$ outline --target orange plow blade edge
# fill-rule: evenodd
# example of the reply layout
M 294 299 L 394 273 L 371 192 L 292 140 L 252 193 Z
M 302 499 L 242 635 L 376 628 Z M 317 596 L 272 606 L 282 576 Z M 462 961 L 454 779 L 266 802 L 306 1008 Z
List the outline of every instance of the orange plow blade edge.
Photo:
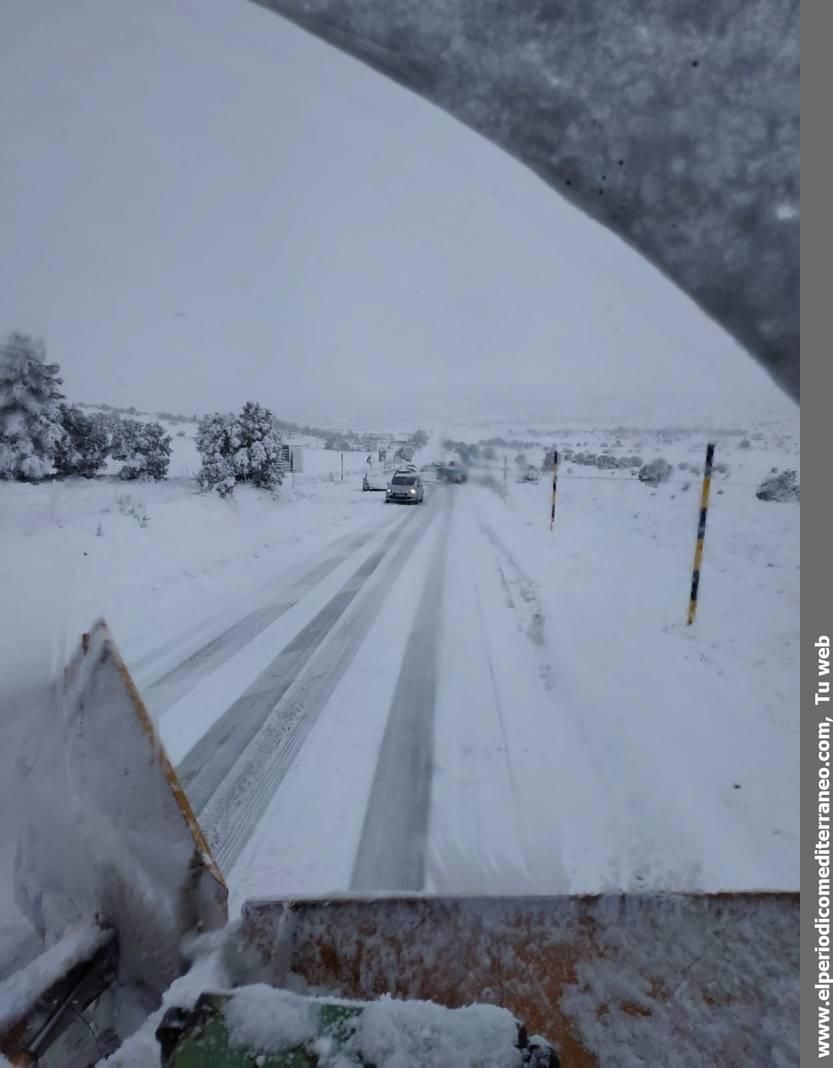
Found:
M 438 898 L 415 897 L 247 902 L 243 907 L 242 935 L 260 953 L 266 981 L 281 985 L 301 982 L 306 988 L 361 1000 L 381 995 L 432 1000 L 453 1008 L 476 1002 L 503 1005 L 528 1027 L 558 1046 L 564 1068 L 604 1064 L 705 1064 L 798 1063 L 799 894 L 755 892 L 713 894 L 659 894 L 494 898 L 484 897 Z

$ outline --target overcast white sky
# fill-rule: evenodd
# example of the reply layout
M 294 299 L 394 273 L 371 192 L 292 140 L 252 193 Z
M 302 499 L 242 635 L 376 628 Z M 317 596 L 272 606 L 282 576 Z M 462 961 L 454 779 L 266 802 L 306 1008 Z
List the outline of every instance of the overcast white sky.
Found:
M 71 399 L 199 412 L 257 399 L 285 418 L 377 423 L 489 416 L 552 422 L 572 418 L 665 424 L 700 419 L 734 424 L 797 413 L 761 370 L 654 269 L 501 152 L 436 109 L 245 0 L 3 0 L 0 4 L 0 236 L 0 331 L 18 328 L 45 337 Z

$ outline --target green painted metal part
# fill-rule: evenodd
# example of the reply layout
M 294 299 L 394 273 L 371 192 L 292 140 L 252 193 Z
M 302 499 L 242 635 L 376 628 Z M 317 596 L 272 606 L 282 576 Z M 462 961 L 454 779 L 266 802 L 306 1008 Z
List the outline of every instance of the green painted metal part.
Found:
M 200 998 L 191 1012 L 184 1014 L 175 1010 L 166 1017 L 157 1033 L 162 1049 L 164 1068 L 317 1068 L 319 1061 L 317 1056 L 302 1046 L 274 1053 L 263 1053 L 231 1045 L 223 1011 L 229 995 L 207 994 Z M 334 1050 L 339 1049 L 353 1033 L 351 1022 L 361 1015 L 363 1007 L 323 1003 L 318 1011 L 319 1038 L 331 1038 Z M 374 1067 L 354 1055 L 353 1062 L 366 1068 Z
M 192 1010 L 170 1009 L 155 1033 L 160 1046 L 163 1068 L 318 1068 L 320 1061 L 310 1043 L 277 1052 L 269 1053 L 233 1045 L 226 1025 L 225 1008 L 232 995 L 205 993 L 199 998 Z M 327 1063 L 331 1064 L 338 1054 L 344 1054 L 347 1062 L 359 1068 L 376 1068 L 375 1064 L 367 1060 L 354 1048 L 349 1048 L 366 1003 L 347 1004 L 317 999 L 317 1026 L 316 1043 L 328 1039 Z M 515 1068 L 519 1063 L 532 1068 L 559 1068 L 560 1061 L 554 1049 L 539 1039 L 528 1040 L 526 1028 L 518 1024 L 517 1054 L 506 1068 Z

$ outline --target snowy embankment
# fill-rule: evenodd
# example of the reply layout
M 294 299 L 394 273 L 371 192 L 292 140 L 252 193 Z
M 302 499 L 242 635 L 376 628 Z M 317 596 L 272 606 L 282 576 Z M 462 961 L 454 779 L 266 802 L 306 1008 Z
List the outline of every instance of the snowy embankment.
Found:
M 257 591 L 265 575 L 287 568 L 324 547 L 336 534 L 365 519 L 359 488 L 364 455 L 345 454 L 345 481 L 341 483 L 339 453 L 305 449 L 305 473 L 287 479 L 275 494 L 240 486 L 230 502 L 200 491 L 191 476 L 200 466 L 191 436 L 175 439 L 170 478 L 161 482 L 123 482 L 111 475 L 37 484 L 0 483 L 0 582 L 8 603 L 16 606 L 15 626 L 5 629 L 0 647 L 0 669 L 7 684 L 15 675 L 14 667 L 36 647 L 40 656 L 44 632 L 65 651 L 71 650 L 94 619 L 104 615 L 128 660 L 216 614 L 241 604 Z
M 526 856 L 553 882 L 577 891 L 611 887 L 687 889 L 798 888 L 799 507 L 757 501 L 754 489 L 773 467 L 797 467 L 797 439 L 719 442 L 714 461 L 727 467 L 713 478 L 696 623 L 686 626 L 705 440 L 685 434 L 670 443 L 642 441 L 624 440 L 612 453 L 664 456 L 675 466 L 671 481 L 653 490 L 624 472 L 610 473 L 564 461 L 560 468 L 555 529 L 549 532 L 551 491 L 548 478 L 534 484 L 503 483 L 498 469 L 495 491 L 480 490 L 469 513 L 468 554 L 477 540 L 492 542 L 496 562 L 476 579 L 484 587 L 501 583 L 529 638 L 525 652 L 494 612 L 483 623 L 496 661 L 503 661 L 502 707 L 515 726 L 506 747 L 516 753 L 516 783 L 504 795 L 526 797 L 521 811 L 531 812 L 537 795 L 542 820 L 533 826 L 504 805 L 478 809 L 494 813 L 484 831 L 493 847 L 503 825 L 508 857 L 527 839 Z M 447 851 L 466 849 L 472 838 L 463 816 L 469 792 L 435 778 L 436 824 L 444 825 Z M 461 692 L 448 731 L 468 734 L 460 720 Z M 483 699 L 471 707 L 471 723 L 484 723 Z M 588 435 L 587 451 L 598 451 L 606 436 Z M 457 612 L 462 612 L 461 597 L 448 592 Z M 440 736 L 437 746 L 453 745 L 453 738 Z M 525 741 L 517 732 L 527 722 Z M 482 783 L 482 768 L 471 776 Z

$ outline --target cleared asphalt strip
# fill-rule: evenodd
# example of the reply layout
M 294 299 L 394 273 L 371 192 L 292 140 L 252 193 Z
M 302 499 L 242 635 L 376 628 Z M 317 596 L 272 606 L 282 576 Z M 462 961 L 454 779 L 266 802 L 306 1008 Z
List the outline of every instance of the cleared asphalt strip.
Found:
M 351 881 L 352 891 L 420 891 L 425 882 L 425 861 L 433 764 L 433 738 L 439 632 L 449 530 L 453 499 L 450 495 L 428 575 L 405 651 L 381 746 Z
M 218 864 L 224 872 L 230 873 L 289 770 L 343 675 L 347 672 L 379 613 L 391 589 L 389 578 L 398 574 L 432 524 L 437 514 L 426 511 L 408 525 L 408 533 L 388 556 L 371 583 L 364 582 L 362 595 L 338 623 L 274 705 L 262 725 L 199 814 L 200 820 Z
M 177 773 L 194 809 L 199 812 L 215 792 L 249 742 L 315 651 L 379 565 L 402 531 L 398 526 L 351 576 L 341 589 L 273 660 L 254 682 L 225 712 L 210 728 L 179 765 Z

